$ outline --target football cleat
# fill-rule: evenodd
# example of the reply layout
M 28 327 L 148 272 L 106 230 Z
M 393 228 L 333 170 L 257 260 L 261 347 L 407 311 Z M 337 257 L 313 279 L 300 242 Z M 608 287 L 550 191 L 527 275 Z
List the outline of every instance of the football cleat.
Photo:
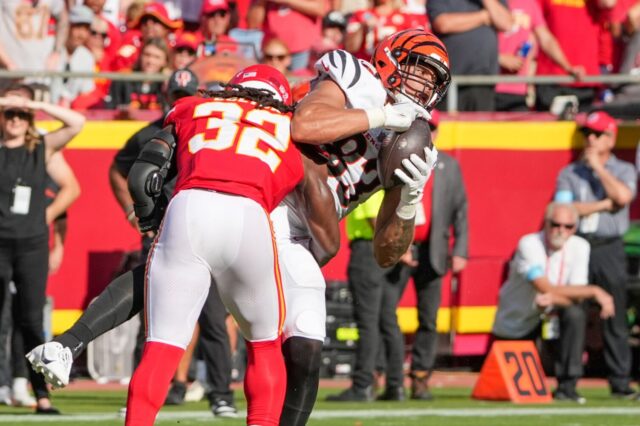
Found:
M 12 390 L 12 405 L 18 407 L 34 407 L 38 404 L 36 400 L 29 392 L 27 386 L 28 380 L 23 377 L 17 377 L 13 379 Z
M 233 404 L 233 402 L 228 401 L 222 398 L 214 398 L 210 403 L 210 407 L 212 412 L 216 417 L 229 418 L 237 418 L 237 410 Z
M 34 371 L 43 375 L 46 382 L 50 384 L 55 388 L 61 388 L 68 385 L 71 368 L 73 361 L 71 349 L 63 347 L 59 342 L 49 342 L 38 346 L 29 352 L 26 357 L 31 364 Z
M 188 386 L 184 399 L 185 402 L 198 402 L 202 400 L 205 396 L 206 390 L 202 384 L 197 380 Z

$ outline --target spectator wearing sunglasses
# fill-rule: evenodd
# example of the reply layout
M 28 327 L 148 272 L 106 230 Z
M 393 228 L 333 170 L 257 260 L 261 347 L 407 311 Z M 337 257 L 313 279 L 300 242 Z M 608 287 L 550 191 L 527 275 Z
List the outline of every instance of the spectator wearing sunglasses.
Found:
M 77 5 L 69 10 L 69 20 L 70 24 L 65 48 L 61 51 L 58 66 L 59 71 L 83 72 L 90 73 L 94 71 L 95 65 L 94 57 L 85 46 L 91 34 L 91 26 L 95 18 L 92 10 L 83 5 Z M 92 78 L 62 78 L 58 77 L 53 79 L 50 88 L 52 102 L 62 106 L 75 108 L 74 102 L 77 97 L 91 93 L 96 88 Z
M 196 60 L 196 56 L 199 43 L 199 37 L 193 33 L 184 32 L 177 38 L 176 43 L 171 52 L 171 68 L 173 71 L 187 68 Z
M 291 54 L 291 61 L 290 70 L 294 71 L 307 68 L 312 45 L 321 38 L 321 28 L 322 20 L 329 10 L 329 0 L 252 0 L 247 17 L 248 28 L 263 30 L 266 39 L 277 38 L 284 40 Z
M 612 153 L 617 138 L 617 124 L 610 115 L 602 111 L 589 113 L 586 119 L 578 121 L 579 129 L 584 137 L 584 148 L 581 158 L 565 167 L 557 179 L 556 198 L 572 202 L 580 217 L 577 233 L 590 243 L 589 281 L 598 284 L 613 296 L 616 314 L 604 322 L 605 362 L 608 369 L 608 378 L 612 397 L 633 397 L 634 392 L 630 387 L 631 355 L 628 339 L 629 333 L 626 314 L 627 297 L 626 290 L 626 259 L 622 237 L 629 227 L 629 207 L 636 195 L 637 175 L 633 164 L 619 159 Z
M 204 0 L 202 4 L 201 19 L 201 31 L 203 40 L 198 49 L 198 57 L 204 57 L 213 56 L 221 52 L 232 53 L 236 53 L 238 48 L 237 43 L 232 37 L 228 36 L 231 20 L 231 13 L 230 6 L 227 0 Z
M 553 398 L 581 403 L 587 401 L 576 392 L 577 382 L 583 375 L 582 360 L 585 339 L 586 313 L 582 301 L 586 299 L 594 299 L 600 305 L 602 319 L 614 316 L 613 298 L 598 286 L 588 284 L 590 243 L 575 235 L 579 217 L 577 208 L 569 203 L 553 202 L 546 207 L 544 226 L 541 231 L 523 236 L 510 263 L 507 281 L 500 290 L 498 307 L 493 327 L 493 336 L 499 340 L 537 340 L 541 335 L 555 347 L 555 375 L 558 383 Z
M 268 40 L 263 44 L 262 53 L 262 63 L 272 66 L 282 73 L 286 75 L 289 73 L 288 68 L 291 63 L 291 56 L 287 46 L 281 39 L 273 38 Z
M 5 306 L 4 301 L 10 281 L 15 282 L 16 292 L 14 300 L 18 309 L 14 321 L 15 327 L 19 329 L 24 341 L 24 349 L 28 351 L 44 342 L 43 315 L 49 258 L 49 239 L 48 224 L 69 206 L 64 203 L 54 203 L 48 208 L 45 194 L 46 174 L 55 175 L 54 162 L 50 161 L 54 154 L 62 149 L 84 126 L 84 117 L 75 111 L 51 104 L 33 101 L 34 93 L 27 85 L 13 85 L 6 90 L 0 100 L 0 306 Z M 42 376 L 30 371 L 31 382 L 37 401 L 36 412 L 42 414 L 60 414 L 51 404 L 48 391 Z M 62 127 L 45 135 L 40 135 L 34 126 L 34 110 L 43 112 L 62 123 Z
M 106 0 L 84 0 L 83 4 L 92 10 L 96 18 L 101 23 L 95 24 L 101 29 L 94 34 L 94 29 L 92 25 L 92 35 L 100 35 L 102 38 L 102 43 L 107 57 L 111 58 L 115 57 L 122 42 L 122 34 L 113 22 L 109 18 L 113 16 L 112 11 L 105 8 Z
M 113 70 L 118 70 L 131 69 L 138 59 L 142 51 L 142 47 L 151 39 L 161 39 L 165 41 L 169 47 L 175 43 L 175 32 L 182 28 L 182 21 L 171 19 L 164 5 L 157 2 L 152 2 L 144 5 L 143 11 L 128 24 L 129 28 L 119 49 L 112 65 Z

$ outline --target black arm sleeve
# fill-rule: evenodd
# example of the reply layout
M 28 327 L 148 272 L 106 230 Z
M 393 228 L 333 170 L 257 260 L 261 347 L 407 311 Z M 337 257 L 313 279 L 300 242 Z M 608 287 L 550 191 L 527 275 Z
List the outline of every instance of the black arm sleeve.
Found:
M 154 230 L 159 224 L 162 214 L 157 207 L 163 185 L 170 167 L 175 145 L 175 139 L 169 126 L 156 134 L 152 140 L 146 143 L 130 171 L 128 179 L 128 188 L 134 202 L 134 209 L 139 220 L 141 231 Z

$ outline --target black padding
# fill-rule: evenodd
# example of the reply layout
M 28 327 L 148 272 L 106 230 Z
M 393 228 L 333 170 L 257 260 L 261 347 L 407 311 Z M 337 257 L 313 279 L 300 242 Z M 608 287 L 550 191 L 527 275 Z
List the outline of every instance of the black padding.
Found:
M 153 139 L 158 139 L 164 141 L 172 150 L 176 147 L 176 142 L 174 134 L 166 128 L 163 128 L 154 134 Z
M 140 153 L 136 161 L 140 161 L 152 164 L 158 166 L 158 168 L 162 168 L 167 162 L 167 157 L 164 153 L 152 150 L 144 150 L 140 152 Z

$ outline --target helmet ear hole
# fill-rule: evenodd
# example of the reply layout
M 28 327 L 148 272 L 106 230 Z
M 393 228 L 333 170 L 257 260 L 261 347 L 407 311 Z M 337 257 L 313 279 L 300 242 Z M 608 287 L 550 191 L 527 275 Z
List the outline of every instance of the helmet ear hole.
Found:
M 394 88 L 400 85 L 401 79 L 400 75 L 396 72 L 394 72 L 387 80 L 389 87 Z

